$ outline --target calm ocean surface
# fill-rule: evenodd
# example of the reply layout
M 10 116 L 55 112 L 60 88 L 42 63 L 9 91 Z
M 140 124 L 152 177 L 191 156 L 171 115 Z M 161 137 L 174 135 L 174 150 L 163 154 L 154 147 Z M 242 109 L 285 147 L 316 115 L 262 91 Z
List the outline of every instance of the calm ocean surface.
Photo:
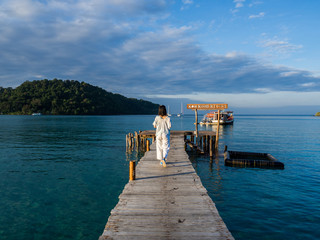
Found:
M 0 239 L 49 240 L 97 240 L 104 228 L 110 212 L 118 201 L 118 197 L 128 180 L 128 165 L 127 158 L 135 158 L 134 155 L 127 156 L 125 152 L 125 135 L 130 132 L 152 129 L 153 116 L 0 116 Z M 257 239 L 268 240 L 299 239 L 308 240 L 320 239 L 320 118 L 309 116 L 235 116 L 234 126 L 221 127 L 220 152 L 226 144 L 229 150 L 253 151 L 270 153 L 285 164 L 285 170 L 242 168 L 225 167 L 222 156 L 211 161 L 206 157 L 190 156 L 192 162 L 230 231 L 237 240 Z M 173 130 L 193 130 L 194 115 L 181 118 L 172 117 Z

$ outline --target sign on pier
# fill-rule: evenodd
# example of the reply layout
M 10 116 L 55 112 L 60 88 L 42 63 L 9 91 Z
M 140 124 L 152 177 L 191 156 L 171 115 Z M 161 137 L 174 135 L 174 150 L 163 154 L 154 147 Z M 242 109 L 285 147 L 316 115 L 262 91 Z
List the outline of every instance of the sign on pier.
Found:
M 228 108 L 228 104 L 187 104 L 187 109 L 196 110 L 223 110 Z

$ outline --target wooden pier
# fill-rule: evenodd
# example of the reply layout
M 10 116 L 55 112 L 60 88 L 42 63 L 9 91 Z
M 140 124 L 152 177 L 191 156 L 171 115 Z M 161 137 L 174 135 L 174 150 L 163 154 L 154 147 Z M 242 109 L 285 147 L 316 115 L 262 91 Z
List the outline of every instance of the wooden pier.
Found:
M 234 239 L 221 218 L 216 208 L 214 203 L 208 195 L 192 165 L 185 150 L 185 134 L 171 134 L 171 145 L 166 168 L 162 167 L 156 157 L 155 144 L 152 144 L 150 149 L 139 162 L 136 168 L 136 180 L 128 183 L 119 197 L 119 201 L 115 208 L 112 210 L 104 231 L 98 240 L 115 239 L 134 239 L 138 240 L 177 239 L 195 239 L 199 240 L 203 239 L 230 240 Z

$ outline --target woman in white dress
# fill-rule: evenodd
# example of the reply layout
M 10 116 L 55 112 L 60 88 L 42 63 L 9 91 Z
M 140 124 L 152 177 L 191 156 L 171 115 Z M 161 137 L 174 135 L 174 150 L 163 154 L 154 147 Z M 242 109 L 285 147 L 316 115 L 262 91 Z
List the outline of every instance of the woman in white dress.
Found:
M 157 159 L 160 160 L 160 164 L 164 167 L 166 167 L 166 163 L 167 157 L 170 147 L 170 133 L 171 123 L 170 119 L 167 114 L 166 108 L 164 105 L 160 105 L 162 106 L 159 106 L 158 116 L 156 116 L 154 121 L 153 124 L 154 128 L 156 128 L 156 143 Z

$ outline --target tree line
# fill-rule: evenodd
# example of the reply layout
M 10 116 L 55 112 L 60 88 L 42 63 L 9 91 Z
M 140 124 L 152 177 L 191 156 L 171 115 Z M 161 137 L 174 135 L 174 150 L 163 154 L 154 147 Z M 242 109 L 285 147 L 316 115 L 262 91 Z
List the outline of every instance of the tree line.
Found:
M 16 88 L 6 88 L 0 87 L 0 114 L 7 114 L 28 115 L 34 113 L 40 113 L 48 115 L 107 115 L 130 114 L 157 114 L 157 110 L 159 105 L 145 100 L 125 97 L 119 94 L 115 94 L 107 91 L 99 87 L 90 85 L 90 84 L 73 80 L 66 80 L 54 79 L 52 80 L 45 79 L 41 80 L 27 81 Z

